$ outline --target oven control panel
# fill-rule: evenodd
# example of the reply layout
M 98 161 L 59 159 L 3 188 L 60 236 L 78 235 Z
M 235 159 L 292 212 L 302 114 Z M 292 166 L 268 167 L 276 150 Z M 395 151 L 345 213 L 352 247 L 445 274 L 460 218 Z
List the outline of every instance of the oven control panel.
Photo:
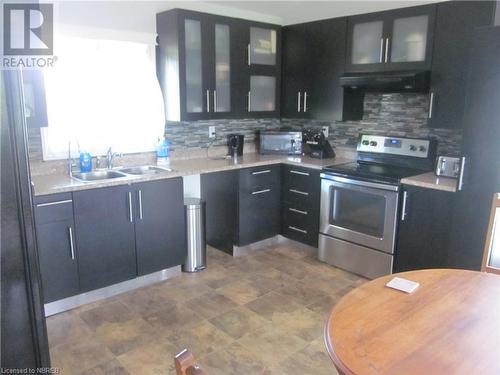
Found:
M 390 137 L 374 135 L 365 135 L 367 134 L 361 136 L 357 146 L 357 151 L 379 153 L 426 158 L 429 156 L 430 148 L 430 140 L 426 139 L 402 138 L 396 137 Z

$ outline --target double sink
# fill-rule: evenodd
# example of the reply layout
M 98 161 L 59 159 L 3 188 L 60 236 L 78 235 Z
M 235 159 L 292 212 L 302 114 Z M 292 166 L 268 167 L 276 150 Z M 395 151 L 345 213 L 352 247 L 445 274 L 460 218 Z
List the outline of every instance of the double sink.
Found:
M 150 165 L 145 166 L 129 167 L 125 167 L 117 169 L 99 170 L 88 172 L 72 172 L 72 178 L 79 181 L 84 182 L 111 180 L 121 178 L 128 178 L 137 176 L 150 175 L 154 175 L 172 172 L 172 169 L 168 168 Z

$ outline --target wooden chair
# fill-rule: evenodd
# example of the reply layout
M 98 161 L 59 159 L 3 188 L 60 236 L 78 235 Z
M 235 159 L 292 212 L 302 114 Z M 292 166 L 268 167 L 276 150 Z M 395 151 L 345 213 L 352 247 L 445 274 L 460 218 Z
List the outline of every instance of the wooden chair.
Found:
M 498 265 L 493 265 L 491 261 L 495 242 L 499 247 L 500 239 L 500 232 L 495 234 L 495 228 L 500 226 L 495 222 L 500 220 L 500 214 L 497 215 L 497 211 L 500 213 L 500 193 L 495 193 L 493 197 L 489 223 L 483 255 L 481 271 L 486 272 L 500 274 L 500 269 Z M 496 254 L 497 258 L 500 255 Z M 496 252 L 498 253 L 498 246 Z
M 202 369 L 195 365 L 194 357 L 192 353 L 186 349 L 177 354 L 174 359 L 175 367 L 177 375 L 207 375 Z

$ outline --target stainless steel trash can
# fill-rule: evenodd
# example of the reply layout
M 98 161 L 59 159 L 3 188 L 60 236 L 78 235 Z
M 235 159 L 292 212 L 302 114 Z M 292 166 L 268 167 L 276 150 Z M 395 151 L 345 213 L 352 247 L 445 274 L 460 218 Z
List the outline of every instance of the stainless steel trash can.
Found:
M 182 267 L 182 272 L 197 272 L 206 268 L 206 252 L 205 211 L 205 202 L 197 198 L 185 198 L 184 201 L 185 209 L 187 241 L 187 252 L 186 259 Z

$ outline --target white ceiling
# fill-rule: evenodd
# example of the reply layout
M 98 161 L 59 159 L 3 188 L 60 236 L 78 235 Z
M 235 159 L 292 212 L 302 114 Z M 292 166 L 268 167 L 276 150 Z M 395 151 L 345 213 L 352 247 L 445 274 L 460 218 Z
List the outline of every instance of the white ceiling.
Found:
M 402 0 L 386 1 L 372 0 L 348 1 L 326 0 L 324 1 L 207 1 L 209 3 L 241 11 L 252 12 L 255 19 L 258 14 L 262 15 L 262 21 L 272 22 L 284 25 L 299 23 L 342 16 L 366 13 L 384 10 L 425 4 L 437 2 L 444 0 Z
M 285 25 L 335 17 L 417 5 L 437 1 L 415 0 L 382 1 L 372 0 L 337 1 L 333 0 L 325 1 L 219 1 L 165 0 L 131 0 L 127 1 L 119 0 L 96 1 L 82 0 L 54 0 L 55 23 L 76 26 L 95 27 L 111 29 L 119 31 L 136 31 L 152 33 L 156 31 L 155 13 L 174 8 L 183 8 L 191 10 L 282 25 Z

